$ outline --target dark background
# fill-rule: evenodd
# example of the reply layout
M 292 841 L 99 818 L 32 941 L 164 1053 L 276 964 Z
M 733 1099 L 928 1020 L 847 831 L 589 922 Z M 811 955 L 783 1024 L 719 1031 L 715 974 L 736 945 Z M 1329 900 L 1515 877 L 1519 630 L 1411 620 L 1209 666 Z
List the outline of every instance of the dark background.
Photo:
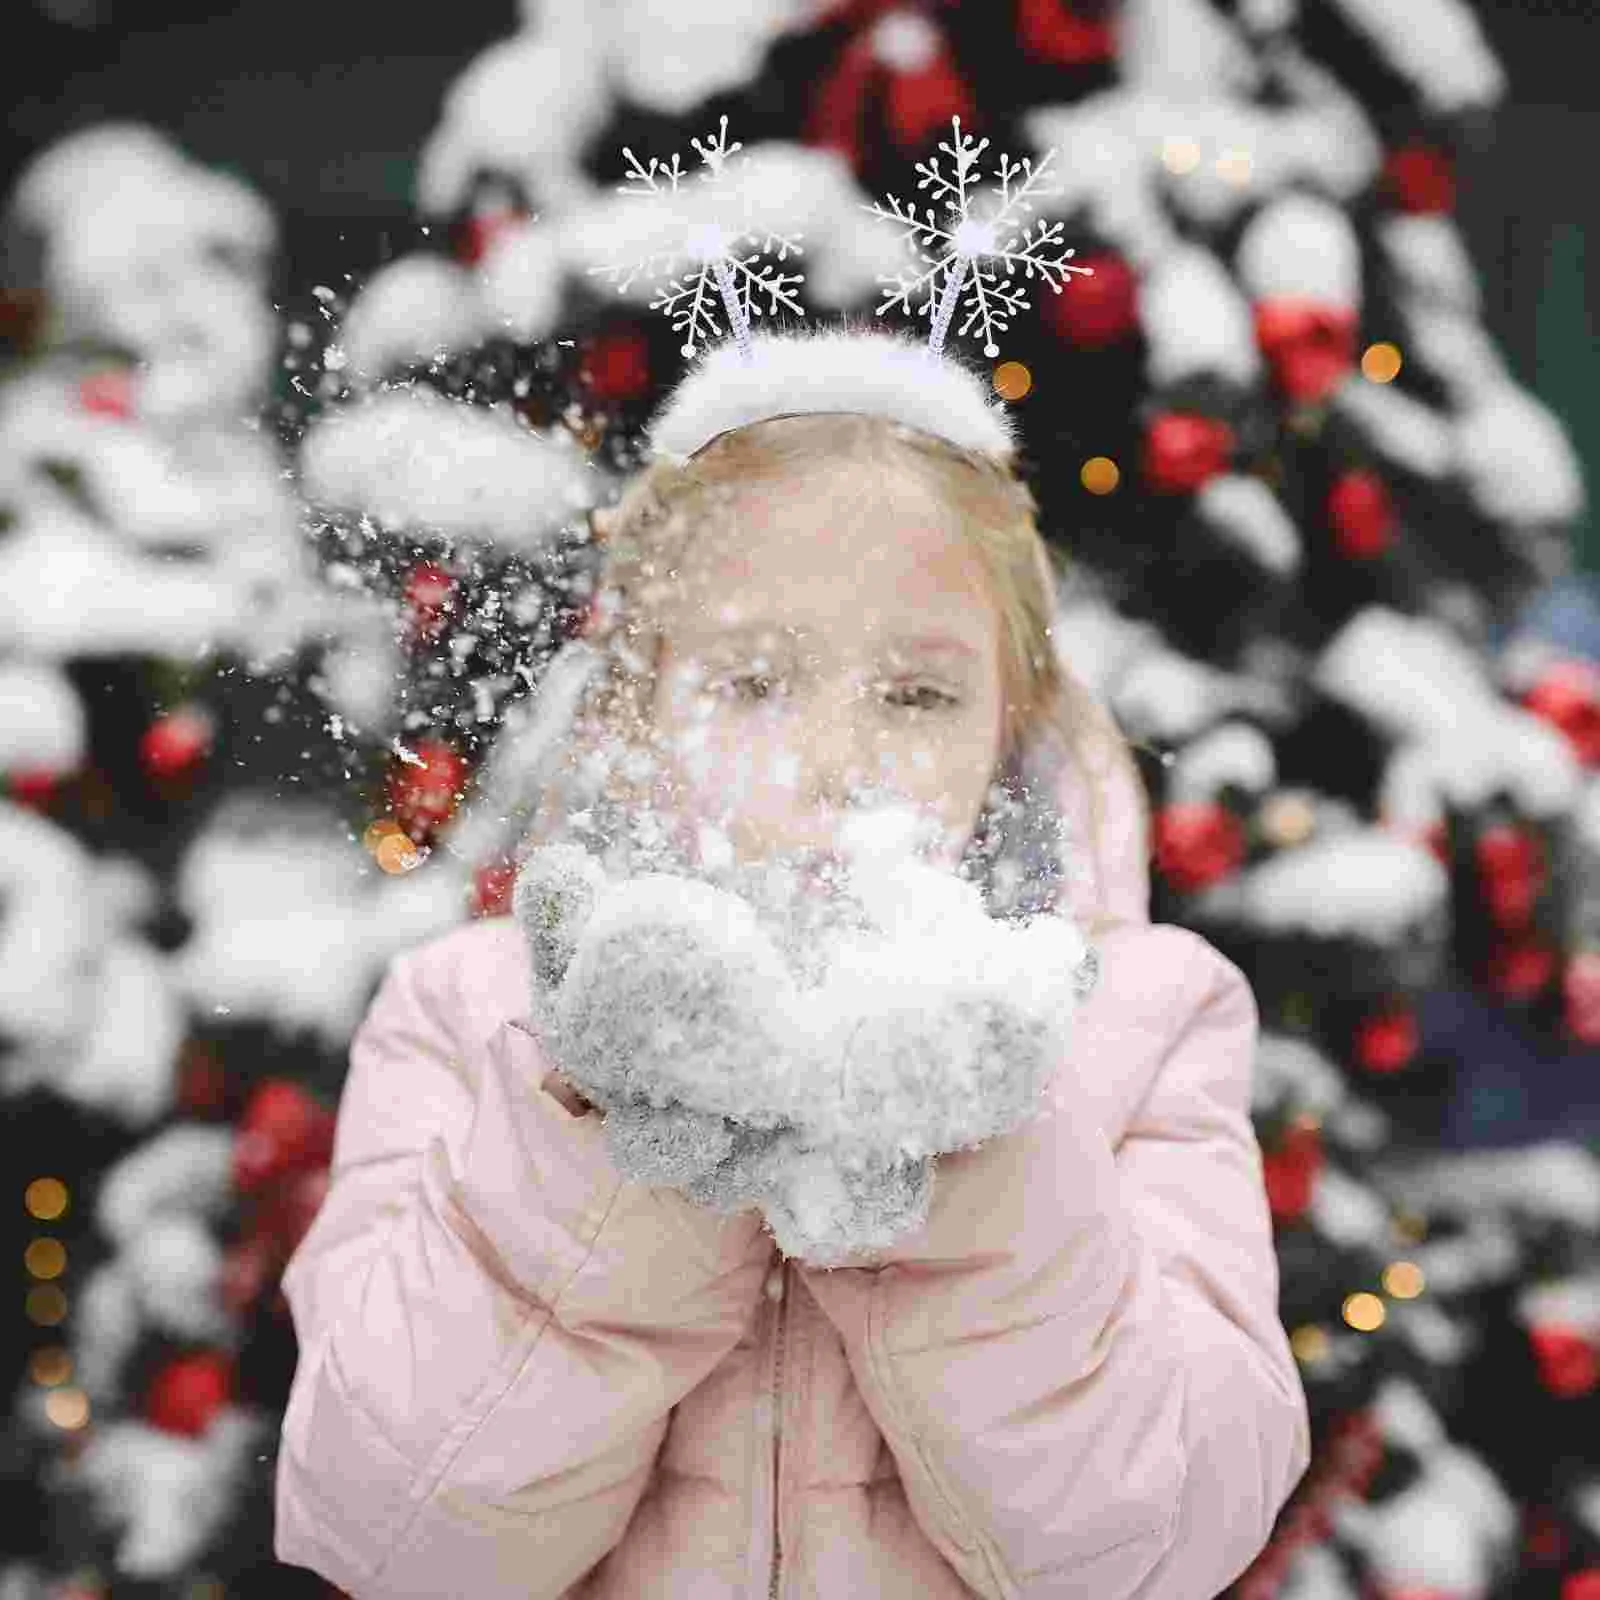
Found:
M 515 0 L 412 7 L 354 0 L 254 0 L 225 9 L 182 0 L 10 0 L 0 71 L 10 115 L 0 153 L 0 184 L 7 190 L 28 155 L 68 131 L 109 117 L 144 119 L 172 135 L 197 159 L 231 169 L 257 186 L 278 213 L 283 244 L 278 293 L 298 299 L 314 283 L 361 276 L 416 237 L 411 185 L 416 155 L 437 121 L 445 88 L 480 50 L 518 26 Z M 1600 420 L 1592 397 L 1600 386 L 1600 357 L 1586 241 L 1600 241 L 1600 187 L 1592 173 L 1600 126 L 1594 67 L 1600 24 L 1591 0 L 1472 0 L 1510 79 L 1511 91 L 1488 136 L 1461 164 L 1460 216 L 1481 273 L 1487 321 L 1520 379 L 1556 409 L 1572 432 L 1592 484 L 1600 484 Z M 1600 572 L 1600 527 L 1593 516 L 1575 535 L 1581 565 Z

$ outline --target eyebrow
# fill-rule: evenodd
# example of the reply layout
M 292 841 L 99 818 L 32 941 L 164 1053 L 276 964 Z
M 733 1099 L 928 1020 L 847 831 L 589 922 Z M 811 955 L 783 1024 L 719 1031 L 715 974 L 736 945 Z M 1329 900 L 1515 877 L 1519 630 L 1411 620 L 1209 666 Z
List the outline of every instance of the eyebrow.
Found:
M 895 633 L 887 637 L 889 643 L 907 650 L 924 654 L 947 654 L 974 659 L 978 653 L 968 644 L 952 635 L 942 633 L 924 634 Z M 812 631 L 804 627 L 765 619 L 755 619 L 742 623 L 719 628 L 715 637 L 729 639 L 765 633 L 776 633 L 793 637 L 805 637 Z

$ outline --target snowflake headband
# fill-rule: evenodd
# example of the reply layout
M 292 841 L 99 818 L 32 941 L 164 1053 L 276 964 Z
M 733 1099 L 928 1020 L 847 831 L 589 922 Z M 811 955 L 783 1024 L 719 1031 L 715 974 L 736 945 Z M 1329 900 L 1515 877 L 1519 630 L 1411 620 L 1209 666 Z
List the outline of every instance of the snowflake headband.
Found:
M 1060 248 L 1063 223 L 1025 223 L 1036 199 L 1058 192 L 1043 183 L 1055 149 L 1039 163 L 1000 156 L 992 205 L 981 217 L 974 208 L 978 161 L 990 141 L 963 134 L 957 116 L 951 140 L 938 146 L 955 165 L 946 175 L 937 156 L 918 163 L 919 189 L 931 189 L 943 207 L 917 210 L 896 198 L 861 208 L 897 225 L 919 266 L 877 279 L 889 292 L 875 315 L 896 307 L 931 321 L 927 342 L 843 327 L 753 334 L 750 323 L 763 312 L 755 297 L 766 296 L 766 314 L 805 313 L 794 293 L 804 274 L 780 272 L 775 266 L 800 253 L 799 236 L 751 226 L 748 188 L 741 225 L 731 225 L 707 211 L 704 188 L 686 187 L 678 156 L 643 166 L 628 148 L 623 153 L 632 169 L 621 193 L 638 196 L 657 209 L 660 247 L 627 266 L 599 266 L 622 293 L 639 275 L 668 277 L 649 307 L 667 313 L 674 329 L 686 335 L 682 354 L 695 357 L 698 340 L 722 340 L 721 309 L 733 338 L 709 350 L 662 405 L 647 430 L 653 456 L 682 464 L 726 431 L 781 416 L 829 412 L 876 414 L 1008 463 L 1014 452 L 1015 426 L 975 373 L 942 353 L 956 312 L 966 311 L 958 334 L 981 328 L 987 358 L 998 355 L 997 337 L 1030 302 L 1013 274 L 1041 278 L 1058 294 L 1068 274 L 1089 275 L 1090 269 L 1070 264 L 1075 251 Z M 703 162 L 700 185 L 719 186 L 742 143 L 728 144 L 725 116 L 714 139 L 692 141 Z

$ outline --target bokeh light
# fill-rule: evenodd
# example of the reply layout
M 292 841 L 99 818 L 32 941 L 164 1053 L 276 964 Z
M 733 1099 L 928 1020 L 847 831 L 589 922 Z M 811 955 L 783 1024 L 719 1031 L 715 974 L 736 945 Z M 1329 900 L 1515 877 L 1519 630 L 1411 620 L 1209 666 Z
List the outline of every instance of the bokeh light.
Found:
M 59 1286 L 52 1284 L 42 1284 L 29 1289 L 24 1308 L 29 1320 L 39 1326 L 57 1326 L 64 1320 L 67 1312 L 67 1297 Z
M 76 1430 L 82 1428 L 89 1419 L 89 1400 L 83 1390 L 75 1388 L 54 1389 L 45 1399 L 44 1406 L 45 1414 L 52 1423 L 65 1430 Z
M 52 1221 L 63 1215 L 67 1208 L 69 1196 L 66 1186 L 58 1179 L 51 1177 L 42 1177 L 31 1181 L 25 1192 L 25 1206 L 30 1215 L 41 1221 Z
M 1372 1332 L 1382 1326 L 1386 1319 L 1387 1311 L 1381 1299 L 1372 1293 L 1363 1291 L 1349 1295 L 1344 1301 L 1341 1313 L 1345 1322 L 1353 1329 L 1363 1332 Z
M 26 1269 L 35 1278 L 45 1280 L 56 1278 L 66 1269 L 66 1251 L 60 1240 L 44 1237 L 32 1240 L 25 1249 L 24 1256 Z
M 1382 1281 L 1385 1292 L 1395 1299 L 1413 1299 L 1422 1293 L 1425 1286 L 1425 1278 L 1421 1269 L 1414 1262 L 1399 1260 L 1389 1264 L 1384 1271 Z
M 29 1376 L 34 1383 L 48 1387 L 65 1383 L 72 1373 L 72 1361 L 69 1353 L 62 1345 L 44 1346 L 32 1352 L 28 1363 Z
M 1033 383 L 1031 371 L 1020 361 L 1005 361 L 996 368 L 993 375 L 993 385 L 997 393 L 1007 401 L 1019 400 L 1029 393 Z
M 1367 347 L 1361 359 L 1361 369 L 1364 376 L 1371 381 L 1378 383 L 1387 383 L 1393 380 L 1401 370 L 1402 356 L 1397 346 L 1388 342 L 1378 342 Z
M 1080 472 L 1080 479 L 1084 488 L 1091 494 L 1104 495 L 1112 493 L 1119 485 L 1121 473 L 1115 462 L 1108 457 L 1094 456 L 1085 461 Z

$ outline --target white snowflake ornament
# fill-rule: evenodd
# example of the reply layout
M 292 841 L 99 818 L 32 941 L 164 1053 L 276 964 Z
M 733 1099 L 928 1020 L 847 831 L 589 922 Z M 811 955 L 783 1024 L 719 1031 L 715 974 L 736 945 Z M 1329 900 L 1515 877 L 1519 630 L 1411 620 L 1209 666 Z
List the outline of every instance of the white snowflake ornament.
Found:
M 693 358 L 699 340 L 720 338 L 719 304 L 742 354 L 749 354 L 751 319 L 763 314 L 756 297 L 765 294 L 767 315 L 776 315 L 781 308 L 805 316 L 794 290 L 805 275 L 781 272 L 761 258 L 775 250 L 778 264 L 802 253 L 798 233 L 781 233 L 752 224 L 750 191 L 727 183 L 733 158 L 744 148 L 741 141 L 727 142 L 728 117 L 723 116 L 716 136 L 691 141 L 704 166 L 690 183 L 676 152 L 668 162 L 652 157 L 645 166 L 629 147 L 622 150 L 631 170 L 619 193 L 639 197 L 645 210 L 639 242 L 647 248 L 629 262 L 603 264 L 588 271 L 607 278 L 622 295 L 639 276 L 669 278 L 649 306 L 667 314 L 675 331 L 686 335 L 681 354 Z M 740 216 L 736 223 L 727 214 L 737 206 Z
M 1062 222 L 1023 223 L 1037 200 L 1060 192 L 1044 179 L 1057 150 L 1047 150 L 1036 170 L 1030 157 L 1017 162 L 1000 154 L 993 208 L 975 209 L 977 168 L 989 140 L 962 134 L 959 116 L 952 118 L 952 139 L 938 145 L 954 164 L 954 173 L 943 172 L 939 156 L 917 163 L 920 190 L 932 190 L 945 214 L 928 205 L 920 218 L 915 206 L 892 195 L 863 209 L 898 225 L 923 266 L 920 271 L 904 270 L 877 280 L 892 291 L 877 309 L 878 316 L 897 305 L 912 315 L 932 318 L 928 349 L 939 356 L 959 305 L 968 313 L 957 332 L 964 335 L 979 325 L 984 339 L 984 354 L 991 359 L 1000 353 L 995 335 L 1008 331 L 1011 317 L 1029 306 L 1026 289 L 1010 281 L 1019 267 L 1029 281 L 1037 274 L 1059 295 L 1067 274 L 1092 275 L 1092 269 L 1071 264 L 1075 251 L 1058 247 L 1065 230 Z M 924 296 L 915 307 L 911 297 Z

